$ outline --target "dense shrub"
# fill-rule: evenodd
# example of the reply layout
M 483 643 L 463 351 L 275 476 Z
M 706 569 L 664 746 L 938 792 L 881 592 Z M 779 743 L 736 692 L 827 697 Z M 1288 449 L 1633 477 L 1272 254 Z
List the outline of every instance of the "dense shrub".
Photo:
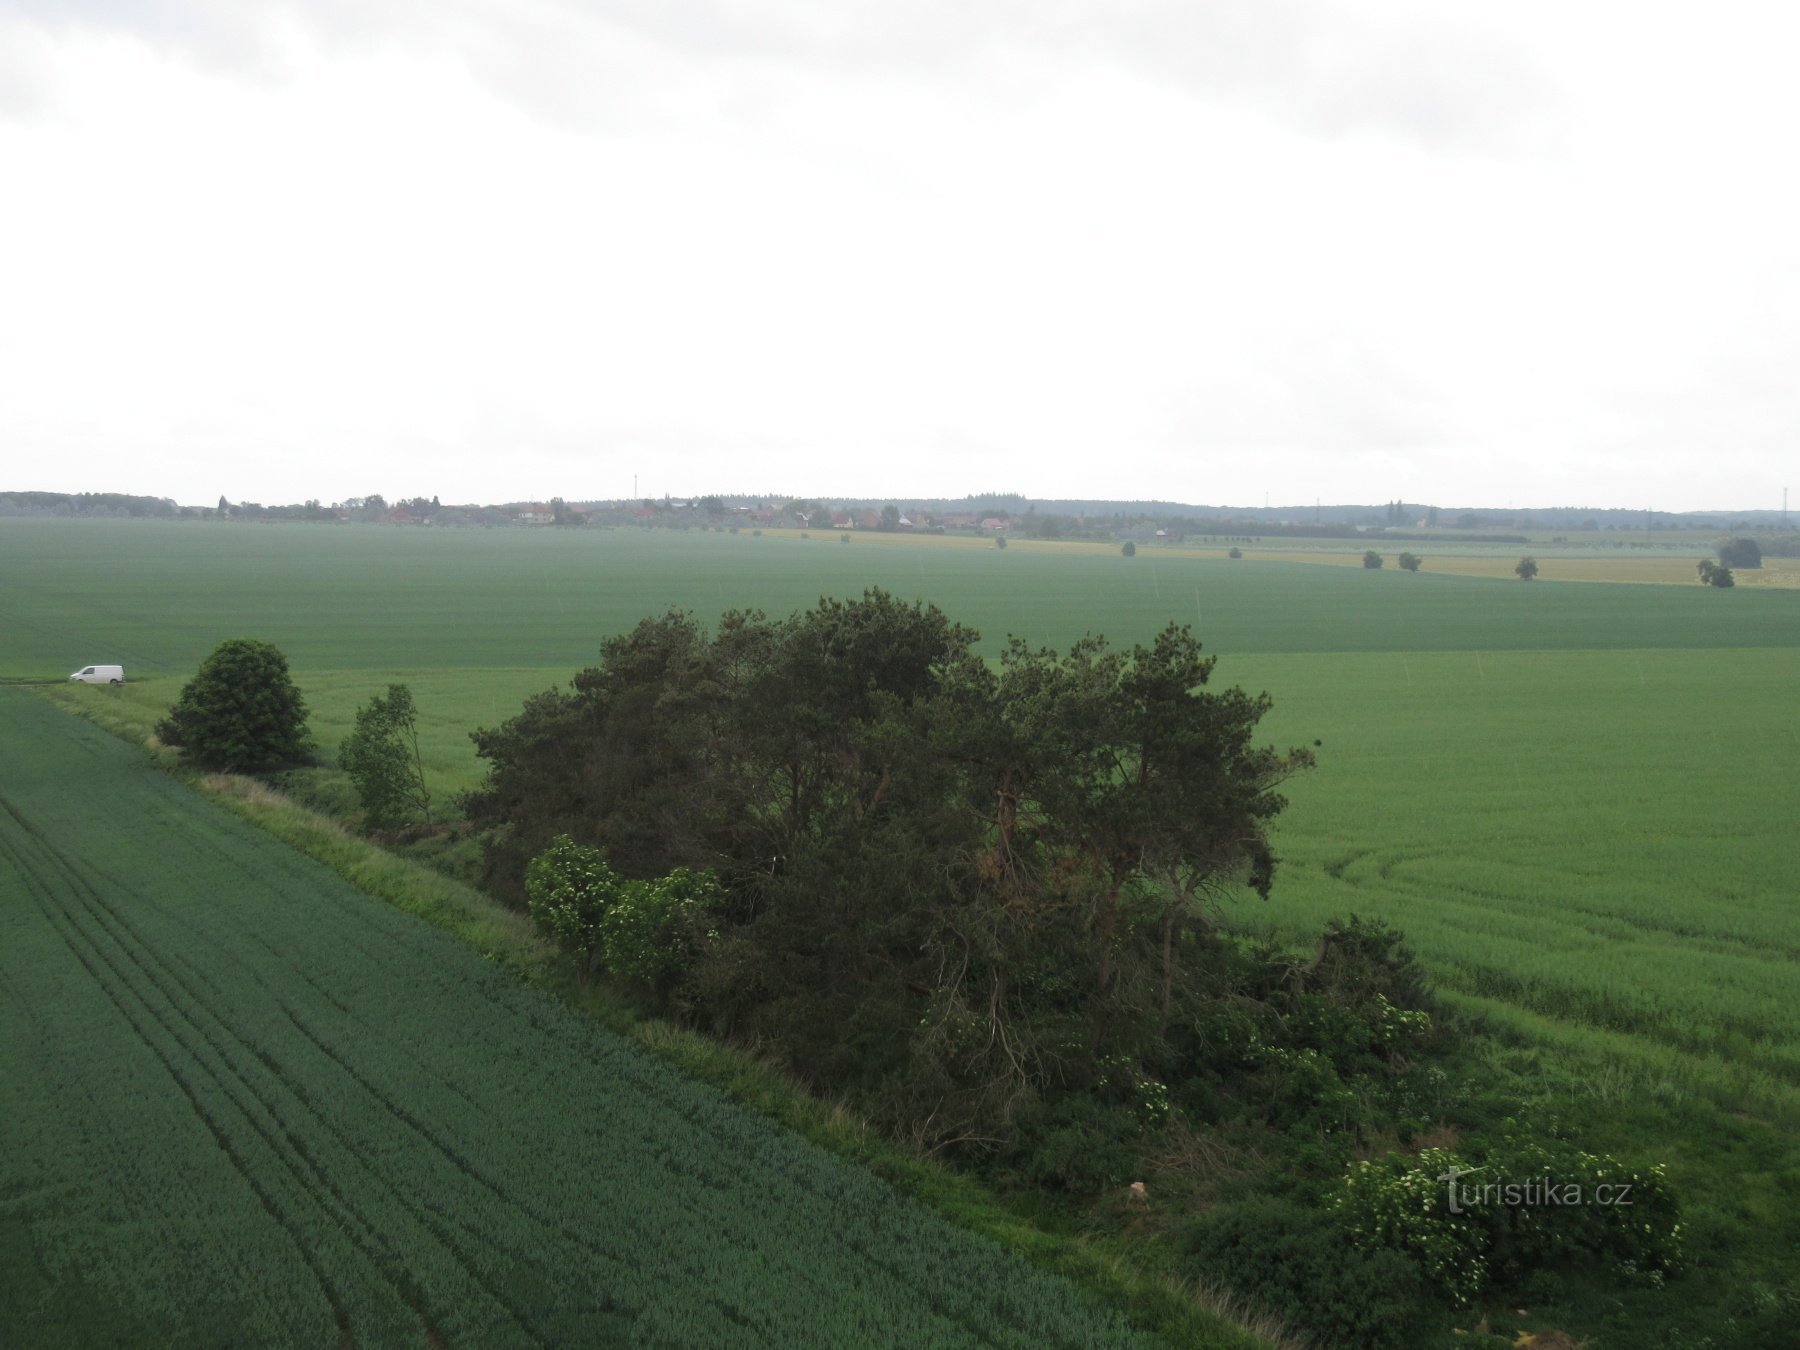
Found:
M 580 958 L 582 975 L 590 974 L 600 961 L 604 948 L 603 921 L 608 909 L 619 896 L 622 882 L 608 865 L 601 850 L 575 843 L 568 835 L 562 835 L 531 862 L 524 877 L 530 912 L 538 927 L 557 944 Z
M 1511 1135 L 1476 1165 L 1442 1149 L 1425 1149 L 1414 1159 L 1399 1154 L 1350 1166 L 1325 1206 L 1362 1251 L 1395 1250 L 1416 1258 L 1433 1288 L 1454 1306 L 1471 1306 L 1489 1286 L 1509 1287 L 1536 1271 L 1596 1268 L 1623 1281 L 1661 1284 L 1681 1263 L 1681 1225 L 1661 1167 L 1632 1168 L 1607 1155 L 1594 1155 L 1559 1141 Z
M 1578 1187 L 1580 1203 L 1495 1203 L 1482 1205 L 1491 1242 L 1489 1264 L 1496 1283 L 1510 1283 L 1533 1271 L 1593 1267 L 1630 1283 L 1660 1284 L 1680 1266 L 1682 1245 L 1678 1209 L 1661 1165 L 1631 1168 L 1612 1156 L 1588 1153 L 1565 1141 L 1513 1134 L 1487 1157 L 1482 1179 L 1506 1185 L 1561 1188 L 1568 1199 Z M 1623 1203 L 1599 1203 L 1603 1187 L 1607 1198 Z M 1538 1199 L 1532 1190 L 1524 1190 L 1523 1199 Z
M 1210 1212 L 1188 1223 L 1177 1236 L 1188 1276 L 1201 1281 L 1222 1283 L 1263 1312 L 1280 1317 L 1290 1329 L 1342 1350 L 1396 1350 L 1422 1342 L 1437 1316 L 1437 1303 L 1415 1258 L 1396 1250 L 1364 1250 L 1349 1243 L 1338 1225 L 1289 1201 L 1259 1197 Z
M 614 975 L 661 992 L 692 965 L 694 953 L 705 939 L 718 936 L 714 925 L 724 897 L 712 874 L 677 867 L 663 879 L 623 882 L 600 919 L 606 967 Z
M 1365 569 L 1376 570 L 1383 568 L 1384 562 L 1383 556 L 1373 550 L 1367 550 L 1363 556 L 1362 564 Z
M 1136 1166 L 1133 1144 L 1140 1130 L 1130 1110 L 1104 1104 L 1093 1096 L 1069 1094 L 1048 1103 L 1035 1103 L 1020 1113 L 1017 1145 L 1010 1162 L 1032 1184 L 1086 1194 L 1124 1185 L 1133 1179 Z
M 1325 1212 L 1340 1224 L 1357 1248 L 1366 1253 L 1384 1250 L 1399 1252 L 1417 1261 L 1432 1290 L 1455 1307 L 1471 1306 L 1488 1284 L 1488 1238 L 1481 1215 L 1451 1212 L 1447 1177 L 1452 1169 L 1469 1170 L 1453 1153 L 1442 1149 L 1424 1149 L 1415 1159 L 1400 1155 L 1352 1164 L 1327 1202 Z

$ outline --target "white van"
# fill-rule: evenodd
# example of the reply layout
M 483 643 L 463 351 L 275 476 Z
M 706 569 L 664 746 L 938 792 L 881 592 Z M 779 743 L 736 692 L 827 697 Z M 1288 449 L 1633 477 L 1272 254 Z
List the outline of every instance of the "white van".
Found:
M 92 665 L 71 674 L 70 679 L 93 684 L 104 683 L 119 685 L 124 683 L 123 668 L 119 665 Z

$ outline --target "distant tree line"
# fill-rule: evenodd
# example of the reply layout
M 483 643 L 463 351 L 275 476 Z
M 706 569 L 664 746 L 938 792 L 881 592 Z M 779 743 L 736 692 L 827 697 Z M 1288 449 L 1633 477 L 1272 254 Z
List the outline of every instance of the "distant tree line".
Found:
M 33 491 L 0 492 L 0 516 L 20 516 L 134 518 L 194 518 L 204 514 L 199 509 L 181 507 L 171 499 L 118 493 L 81 493 L 69 494 Z

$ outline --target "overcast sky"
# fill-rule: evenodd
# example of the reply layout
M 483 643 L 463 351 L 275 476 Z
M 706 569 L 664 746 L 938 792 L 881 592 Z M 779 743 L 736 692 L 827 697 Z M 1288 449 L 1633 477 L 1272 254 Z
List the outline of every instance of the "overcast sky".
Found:
M 1778 508 L 1784 484 L 1800 489 L 1800 5 L 1326 0 L 323 0 L 0 0 L 0 488 L 137 491 L 197 502 L 439 494 L 445 501 L 626 496 L 729 490 L 909 497 L 983 491 L 1224 503 L 1411 500 L 1446 504 Z

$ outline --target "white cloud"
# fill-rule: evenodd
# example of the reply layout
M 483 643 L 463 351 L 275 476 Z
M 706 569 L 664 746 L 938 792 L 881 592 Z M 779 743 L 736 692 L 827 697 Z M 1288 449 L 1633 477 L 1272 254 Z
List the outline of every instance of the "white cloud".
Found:
M 466 497 L 603 494 L 725 485 L 821 492 L 948 493 L 1002 485 L 1053 496 L 1540 500 L 1680 506 L 1763 502 L 1791 475 L 1799 247 L 1786 147 L 1800 99 L 1781 69 L 1786 11 L 1728 4 L 1697 30 L 1680 10 L 1536 1 L 1453 21 L 1427 4 L 1024 5 L 612 4 L 57 5 L 0 3 L 0 443 L 9 447 L 6 484 L 281 500 L 375 490 Z

